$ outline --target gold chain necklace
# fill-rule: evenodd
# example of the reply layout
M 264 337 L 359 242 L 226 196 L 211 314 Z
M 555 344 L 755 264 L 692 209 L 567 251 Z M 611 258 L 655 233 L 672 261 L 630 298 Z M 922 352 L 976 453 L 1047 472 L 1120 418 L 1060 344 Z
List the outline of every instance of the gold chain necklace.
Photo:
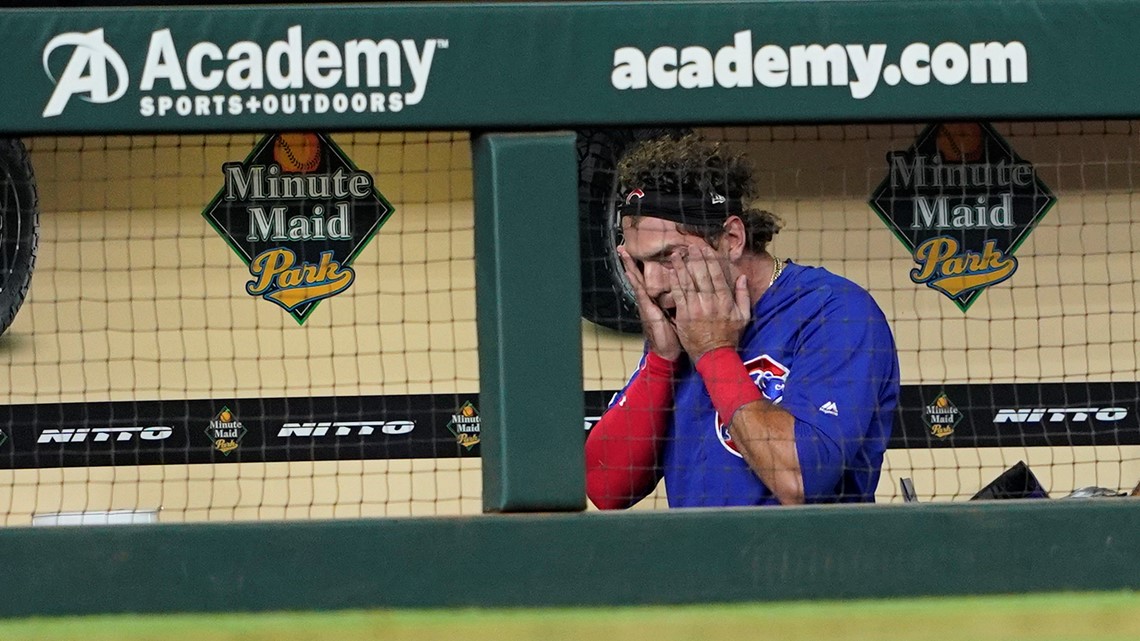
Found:
M 770 288 L 781 274 L 784 267 L 784 263 L 778 259 L 773 255 L 772 257 L 774 262 L 773 273 L 768 286 Z

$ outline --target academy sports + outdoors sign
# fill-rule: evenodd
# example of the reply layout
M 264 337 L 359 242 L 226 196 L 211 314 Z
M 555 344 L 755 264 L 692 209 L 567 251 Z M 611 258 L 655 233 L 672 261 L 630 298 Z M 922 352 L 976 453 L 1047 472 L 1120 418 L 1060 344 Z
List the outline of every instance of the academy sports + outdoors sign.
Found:
M 735 3 L 502 4 L 141 8 L 132 10 L 94 9 L 82 13 L 31 9 L 0 11 L 0 27 L 7 37 L 10 52 L 0 72 L 8 132 L 88 132 L 419 128 L 547 127 L 656 122 L 790 122 L 1136 116 L 1134 88 L 1140 85 L 1140 68 L 1118 62 L 1140 57 L 1140 43 L 1121 30 L 1105 31 L 1096 25 L 1140 23 L 1140 5 L 1102 0 L 1075 4 L 1014 1 L 995 6 L 982 0 L 860 3 L 744 2 Z M 1066 24 L 1066 40 L 1058 43 L 1054 24 Z
M 436 51 L 450 47 L 448 38 L 413 40 L 355 38 L 339 43 L 326 39 L 304 40 L 302 25 L 291 25 L 283 38 L 263 47 L 250 39 L 232 43 L 224 50 L 220 44 L 208 40 L 178 45 L 169 27 L 151 32 L 140 77 L 138 111 L 142 117 L 271 115 L 398 112 L 423 100 Z M 903 47 L 897 63 L 886 64 L 887 44 L 763 44 L 754 50 L 752 30 L 735 32 L 732 42 L 714 53 L 700 45 L 658 47 L 647 53 L 630 46 L 615 49 L 610 83 L 617 90 L 714 88 L 848 86 L 853 99 L 867 99 L 879 84 L 923 86 L 932 82 L 953 86 L 966 81 L 973 84 L 1022 84 L 1028 82 L 1028 54 L 1022 42 L 929 43 L 912 41 Z M 42 114 L 46 118 L 60 116 L 76 94 L 97 105 L 113 102 L 125 95 L 131 76 L 120 54 L 105 41 L 104 28 L 85 33 L 69 31 L 50 39 L 43 52 L 44 70 L 56 85 Z M 68 49 L 71 55 L 57 78 L 51 60 L 57 49 Z M 405 88 L 405 70 L 411 85 Z
M 227 48 L 208 40 L 178 45 L 169 27 L 151 32 L 138 84 L 138 113 L 145 118 L 172 116 L 193 117 L 256 115 L 346 113 L 383 113 L 418 104 L 423 99 L 436 50 L 448 48 L 446 39 L 409 40 L 356 38 L 337 43 L 326 39 L 304 39 L 301 24 L 288 27 L 284 37 L 264 47 L 254 41 L 244 40 L 229 44 Z M 56 85 L 42 113 L 44 119 L 62 115 L 71 99 L 77 95 L 94 104 L 113 103 L 124 96 L 132 80 L 121 55 L 105 41 L 104 29 L 98 28 L 86 33 L 70 32 L 52 37 L 43 50 L 44 70 Z M 61 73 L 55 74 L 52 56 L 60 49 L 70 53 Z

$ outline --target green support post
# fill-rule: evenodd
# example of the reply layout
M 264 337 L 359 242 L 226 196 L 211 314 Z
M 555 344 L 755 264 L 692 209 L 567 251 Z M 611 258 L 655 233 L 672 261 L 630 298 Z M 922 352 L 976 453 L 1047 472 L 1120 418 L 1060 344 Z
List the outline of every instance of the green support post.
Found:
M 480 366 L 481 434 L 484 512 L 571 511 L 585 509 L 582 371 L 576 135 L 564 133 L 486 134 L 474 139 L 477 315 Z

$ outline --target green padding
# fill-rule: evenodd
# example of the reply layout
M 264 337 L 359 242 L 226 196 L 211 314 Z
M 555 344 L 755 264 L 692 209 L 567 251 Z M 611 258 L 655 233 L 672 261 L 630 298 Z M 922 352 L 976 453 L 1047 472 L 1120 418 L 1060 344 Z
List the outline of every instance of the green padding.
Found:
M 611 514 L 526 515 L 324 522 L 0 529 L 0 558 L 5 596 L 0 602 L 0 614 L 8 616 L 125 612 L 297 610 L 349 608 L 671 603 L 1129 589 L 1140 588 L 1140 506 L 1132 500 L 1118 500 L 861 507 L 823 507 Z
M 576 136 L 571 133 L 550 134 L 487 134 L 474 140 L 477 306 L 482 414 L 483 500 L 484 511 L 537 511 L 580 510 L 585 509 L 585 468 L 583 446 L 583 405 L 581 348 Z
M 679 122 L 721 123 L 1099 117 L 1138 115 L 1140 3 L 1127 0 L 1044 1 L 1034 0 L 888 0 L 869 2 L 740 0 L 732 2 L 508 3 L 393 3 L 240 7 L 144 7 L 50 11 L 30 9 L 0 11 L 0 30 L 7 44 L 0 76 L 4 131 L 15 133 L 86 133 L 441 128 L 550 128 L 592 125 Z

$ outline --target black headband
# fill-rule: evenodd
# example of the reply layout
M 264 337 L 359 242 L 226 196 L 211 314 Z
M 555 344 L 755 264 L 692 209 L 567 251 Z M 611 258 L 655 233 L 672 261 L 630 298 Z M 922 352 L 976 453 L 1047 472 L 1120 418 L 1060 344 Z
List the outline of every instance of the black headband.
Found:
M 658 218 L 681 224 L 704 226 L 721 224 L 731 215 L 741 215 L 744 210 L 740 196 L 724 196 L 712 190 L 702 193 L 682 190 L 665 192 L 644 188 L 635 188 L 626 192 L 619 203 L 619 212 L 621 216 L 641 216 Z

